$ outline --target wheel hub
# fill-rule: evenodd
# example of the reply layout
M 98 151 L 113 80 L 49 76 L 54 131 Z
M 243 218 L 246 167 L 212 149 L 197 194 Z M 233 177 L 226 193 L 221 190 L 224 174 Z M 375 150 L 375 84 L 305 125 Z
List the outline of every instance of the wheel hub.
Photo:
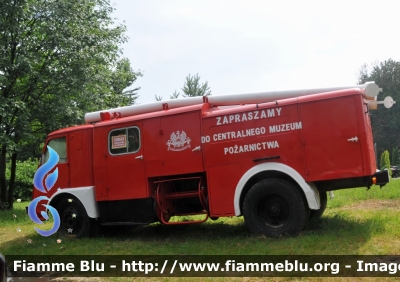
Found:
M 73 230 L 77 228 L 79 228 L 79 222 L 80 224 L 78 217 L 79 217 L 77 209 L 73 208 L 75 207 L 69 207 L 65 212 L 63 218 L 63 222 L 64 224 L 66 229 L 68 229 L 72 228 Z
M 290 218 L 290 209 L 288 204 L 285 199 L 278 195 L 269 195 L 259 200 L 257 213 L 259 218 L 267 225 L 274 228 L 279 228 L 287 224 Z
M 275 216 L 279 215 L 281 209 L 279 205 L 275 204 L 276 205 L 272 205 L 270 208 L 269 212 L 271 216 Z

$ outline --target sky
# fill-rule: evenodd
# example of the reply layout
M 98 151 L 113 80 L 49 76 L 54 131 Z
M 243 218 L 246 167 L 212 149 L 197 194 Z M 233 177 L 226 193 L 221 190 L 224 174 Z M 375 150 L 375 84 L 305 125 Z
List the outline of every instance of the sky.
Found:
M 181 89 L 188 74 L 201 76 L 200 83 L 208 82 L 213 95 L 236 93 L 248 93 L 269 91 L 353 85 L 357 84 L 359 70 L 363 64 L 371 65 L 390 59 L 400 61 L 400 17 L 398 13 L 400 9 L 400 1 L 392 0 L 368 1 L 349 0 L 321 1 L 217 0 L 111 0 L 115 9 L 113 15 L 118 23 L 125 23 L 127 30 L 128 42 L 122 46 L 123 56 L 129 59 L 133 69 L 142 71 L 144 77 L 139 77 L 132 87 L 140 87 L 137 103 L 142 104 L 156 101 L 154 95 L 161 96 L 166 100 L 176 91 L 182 93 Z

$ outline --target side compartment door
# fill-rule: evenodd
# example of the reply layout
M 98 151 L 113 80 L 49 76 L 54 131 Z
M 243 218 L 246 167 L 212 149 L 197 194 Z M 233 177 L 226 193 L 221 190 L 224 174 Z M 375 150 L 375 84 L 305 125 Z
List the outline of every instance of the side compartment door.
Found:
M 305 156 L 307 181 L 348 178 L 362 175 L 363 170 L 360 141 L 360 135 L 356 111 L 356 101 L 354 96 L 308 102 L 299 105 L 301 111 L 303 138 L 303 145 Z
M 114 127 L 107 130 L 107 140 L 106 166 L 107 188 L 108 200 L 122 200 L 142 198 L 148 197 L 147 186 L 145 181 L 145 177 L 142 134 L 142 123 L 136 123 L 128 126 Z
M 161 138 L 162 170 L 163 175 L 173 175 L 199 172 L 203 172 L 203 161 L 201 145 L 201 137 L 200 114 L 199 110 L 194 112 L 184 113 L 162 117 L 161 120 Z

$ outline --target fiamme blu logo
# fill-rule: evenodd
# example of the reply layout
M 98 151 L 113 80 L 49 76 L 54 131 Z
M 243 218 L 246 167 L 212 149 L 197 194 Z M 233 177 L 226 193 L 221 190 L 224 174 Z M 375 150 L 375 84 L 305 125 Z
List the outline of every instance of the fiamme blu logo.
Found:
M 49 173 L 57 164 L 59 160 L 59 155 L 51 147 L 47 146 L 49 157 L 46 163 L 39 167 L 34 176 L 34 188 L 43 193 L 46 193 L 52 189 L 58 178 L 58 167 L 51 173 Z M 51 214 L 53 218 L 54 222 L 52 228 L 49 230 L 43 230 L 36 227 L 34 229 L 41 235 L 46 237 L 56 233 L 60 226 L 60 218 L 59 214 L 55 208 L 47 204 L 42 204 Z M 37 215 L 36 210 L 39 202 L 44 200 L 45 201 L 51 200 L 46 196 L 39 196 L 32 200 L 28 207 L 28 214 L 31 220 L 36 223 L 42 225 L 44 224 Z M 41 214 L 44 219 L 46 220 L 50 219 L 46 211 L 42 211 Z

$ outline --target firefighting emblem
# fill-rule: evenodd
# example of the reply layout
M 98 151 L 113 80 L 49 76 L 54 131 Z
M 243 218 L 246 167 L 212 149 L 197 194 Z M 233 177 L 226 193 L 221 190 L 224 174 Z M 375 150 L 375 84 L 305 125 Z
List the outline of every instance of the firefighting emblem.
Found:
M 52 173 L 48 174 L 56 165 L 59 161 L 59 157 L 57 153 L 52 148 L 48 146 L 49 158 L 47 162 L 40 167 L 37 171 L 34 176 L 34 187 L 38 190 L 43 193 L 47 193 L 53 186 L 57 180 L 58 176 L 58 167 Z M 49 230 L 42 230 L 36 227 L 34 229 L 41 235 L 46 237 L 51 235 L 55 233 L 59 229 L 60 223 L 60 217 L 56 209 L 51 206 L 46 204 L 41 204 L 52 214 L 54 222 L 53 227 Z M 38 224 L 44 224 L 38 217 L 36 213 L 36 209 L 39 202 L 43 200 L 49 200 L 48 196 L 39 196 L 30 203 L 28 207 L 28 214 L 32 221 Z M 49 219 L 48 214 L 44 211 L 42 211 L 41 214 L 44 219 L 47 220 Z M 43 181 L 46 175 L 45 184 L 47 191 L 43 186 Z
M 188 148 L 190 148 L 190 144 L 191 140 L 182 129 L 181 133 L 178 129 L 178 131 L 174 132 L 170 135 L 170 140 L 167 141 L 168 151 L 170 150 L 173 151 L 182 151 Z

